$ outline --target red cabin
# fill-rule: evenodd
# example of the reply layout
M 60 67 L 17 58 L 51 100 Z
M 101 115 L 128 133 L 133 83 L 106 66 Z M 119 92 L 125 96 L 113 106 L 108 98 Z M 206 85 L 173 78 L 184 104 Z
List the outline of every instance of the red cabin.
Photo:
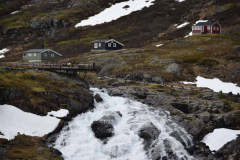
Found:
M 196 24 L 193 26 L 192 27 L 192 31 L 193 35 L 204 34 L 221 34 L 221 25 L 219 23 L 211 21 L 206 21 L 208 22 L 200 22 Z

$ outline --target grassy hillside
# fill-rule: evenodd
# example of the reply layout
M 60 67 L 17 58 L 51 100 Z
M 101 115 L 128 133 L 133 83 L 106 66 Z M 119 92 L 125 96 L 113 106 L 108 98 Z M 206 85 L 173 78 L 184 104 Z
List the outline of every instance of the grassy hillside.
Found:
M 224 80 L 234 82 L 240 84 L 240 78 L 239 74 L 240 66 L 239 59 L 240 53 L 235 51 L 235 47 L 240 45 L 240 34 L 223 34 L 221 35 L 200 35 L 177 39 L 169 43 L 164 44 L 162 47 L 146 47 L 139 49 L 130 49 L 121 51 L 105 52 L 90 52 L 75 58 L 69 59 L 67 60 L 76 60 L 80 62 L 96 62 L 101 65 L 106 72 L 107 76 L 114 76 L 129 73 L 146 73 L 158 76 L 162 76 L 167 81 L 183 79 L 192 80 L 199 75 L 211 78 L 218 77 Z M 166 67 L 174 62 L 179 65 L 182 71 L 181 77 L 175 74 L 166 73 Z

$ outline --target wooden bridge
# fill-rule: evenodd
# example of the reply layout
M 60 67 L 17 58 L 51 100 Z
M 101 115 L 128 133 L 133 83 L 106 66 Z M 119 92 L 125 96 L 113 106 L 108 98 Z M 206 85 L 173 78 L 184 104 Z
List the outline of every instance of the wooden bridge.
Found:
M 88 71 L 95 72 L 97 73 L 100 69 L 100 67 L 95 65 L 95 63 L 89 64 L 73 64 L 61 63 L 53 64 L 35 63 L 8 63 L 2 62 L 0 65 L 1 68 L 10 69 L 22 70 L 31 69 L 43 70 L 47 71 L 51 71 L 61 73 L 76 75 L 79 72 L 83 72 L 87 73 Z

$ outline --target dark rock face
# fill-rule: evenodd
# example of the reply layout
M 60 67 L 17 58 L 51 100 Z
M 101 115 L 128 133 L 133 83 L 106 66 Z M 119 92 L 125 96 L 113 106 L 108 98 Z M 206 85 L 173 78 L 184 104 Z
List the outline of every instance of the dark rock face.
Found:
M 98 102 L 102 102 L 103 100 L 99 94 L 97 93 L 94 97 L 94 99 Z
M 172 106 L 177 109 L 187 114 L 190 113 L 189 110 L 189 106 L 186 104 L 175 103 L 171 103 Z
M 112 137 L 114 134 L 114 127 L 113 125 L 117 123 L 117 122 L 122 116 L 122 114 L 118 111 L 116 112 L 109 112 L 105 113 L 105 114 L 102 118 L 98 120 L 93 122 L 91 125 L 92 130 L 94 133 L 96 138 L 103 140 L 107 139 L 108 137 Z
M 149 149 L 149 145 L 150 146 L 152 141 L 157 139 L 160 133 L 161 133 L 160 130 L 157 129 L 156 126 L 155 126 L 151 123 L 149 124 L 147 124 L 141 127 L 138 133 L 139 137 L 144 139 L 144 143 L 145 143 L 144 145 L 145 149 Z
M 96 138 L 103 139 L 107 139 L 105 138 L 111 137 L 115 134 L 113 132 L 114 128 L 113 130 L 113 125 L 106 121 L 94 121 L 91 126 L 92 130 L 94 133 Z
M 227 144 L 218 151 L 216 152 L 216 156 L 218 160 L 227 160 L 225 159 L 231 160 L 229 159 L 234 160 L 239 160 L 240 158 L 240 137 L 239 135 L 237 139 L 227 143 Z
M 5 102 L 5 101 L 9 101 L 13 100 L 17 98 L 20 98 L 23 94 L 21 91 L 16 89 L 12 87 L 7 87 L 9 88 L 4 89 L 1 91 L 0 92 L 0 104 L 6 103 Z

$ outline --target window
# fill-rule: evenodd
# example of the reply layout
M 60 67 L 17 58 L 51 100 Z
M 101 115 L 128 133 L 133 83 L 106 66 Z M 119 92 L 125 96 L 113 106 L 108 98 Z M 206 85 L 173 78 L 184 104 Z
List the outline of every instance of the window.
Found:
M 44 53 L 44 56 L 47 57 L 47 53 Z
M 217 30 L 219 30 L 219 27 L 217 27 Z
M 33 53 L 33 56 L 36 56 L 36 53 Z
M 113 43 L 113 47 L 116 47 L 116 43 Z
M 101 43 L 99 43 L 98 46 L 101 47 Z
M 111 43 L 108 43 L 108 47 L 111 47 Z
M 207 30 L 210 30 L 210 26 L 207 26 Z
M 94 43 L 94 48 L 98 48 L 98 43 Z
M 32 55 L 32 53 L 28 53 L 28 56 L 31 57 Z
M 51 57 L 54 57 L 54 54 L 51 54 Z

